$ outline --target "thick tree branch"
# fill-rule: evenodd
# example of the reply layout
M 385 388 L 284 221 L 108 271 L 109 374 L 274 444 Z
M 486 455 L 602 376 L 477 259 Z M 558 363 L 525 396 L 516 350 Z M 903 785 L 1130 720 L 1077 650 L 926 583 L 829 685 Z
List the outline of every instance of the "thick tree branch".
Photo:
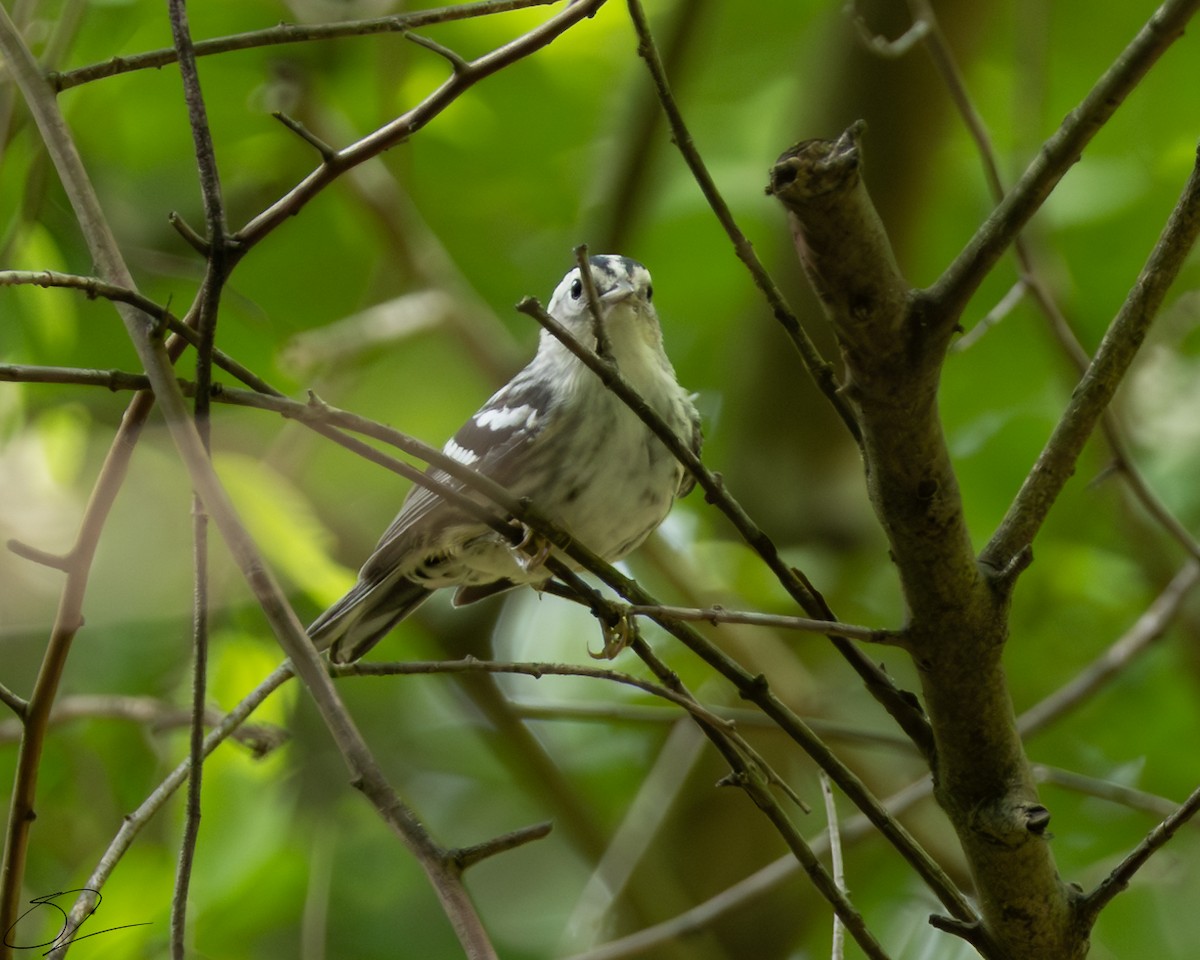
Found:
M 937 798 L 956 830 L 974 876 L 983 922 L 954 917 L 952 927 L 988 956 L 1082 957 L 1085 941 L 1073 919 L 1071 891 L 1058 877 L 1044 836 L 1048 814 L 1038 801 L 1035 784 L 1019 738 L 1000 659 L 1006 634 L 1008 592 L 996 589 L 976 563 L 937 409 L 937 386 L 944 345 L 929 336 L 926 302 L 906 287 L 863 183 L 857 125 L 836 141 L 808 141 L 787 152 L 772 171 L 770 189 L 787 207 L 799 256 L 833 323 L 847 367 L 846 392 L 864 432 L 862 448 L 871 499 L 891 547 L 912 618 L 902 638 L 918 667 L 936 748 L 932 761 Z

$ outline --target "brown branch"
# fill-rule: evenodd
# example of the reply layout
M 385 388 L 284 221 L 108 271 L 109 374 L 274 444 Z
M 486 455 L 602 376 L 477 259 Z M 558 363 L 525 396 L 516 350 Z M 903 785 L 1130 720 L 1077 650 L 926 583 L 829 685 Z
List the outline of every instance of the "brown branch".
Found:
M 261 47 L 385 33 L 403 33 L 415 28 L 550 4 L 558 0 L 482 0 L 482 2 L 468 3 L 378 18 L 321 24 L 281 24 L 272 28 L 195 42 L 195 56 L 201 57 Z M 47 80 L 57 93 L 96 80 L 144 69 L 159 69 L 177 61 L 176 48 L 165 48 L 140 54 L 113 58 L 104 62 L 58 73 L 49 73 Z
M 313 171 L 286 194 L 237 231 L 232 238 L 239 246 L 233 260 L 239 259 L 276 227 L 301 211 L 308 202 L 340 175 L 404 141 L 445 109 L 468 89 L 485 78 L 540 50 L 583 19 L 593 16 L 606 0 L 576 0 L 541 25 L 507 44 L 456 69 L 444 83 L 424 100 L 401 116 L 327 158 Z
M 346 763 L 355 784 L 420 863 L 470 959 L 490 960 L 496 954 L 458 875 L 450 869 L 441 851 L 392 790 L 341 702 L 312 645 L 239 518 L 211 465 L 175 380 L 171 361 L 155 326 L 141 313 L 124 305 L 118 307 L 127 332 L 150 381 L 178 455 L 264 614 L 309 692 Z M 132 290 L 134 284 L 51 93 L 41 77 L 36 63 L 5 12 L 0 6 L 0 51 L 28 104 L 69 198 L 102 278 Z M 28 817 L 18 803 L 32 803 L 32 788 L 26 788 L 14 802 L 14 816 L 9 820 L 14 857 L 6 853 L 4 867 L 4 930 L 14 922 L 28 832 Z M 36 768 L 24 774 L 30 784 L 36 783 Z M 67 625 L 73 635 L 78 622 Z
M 508 833 L 469 847 L 450 850 L 448 854 L 459 870 L 464 871 L 479 862 L 502 853 L 516 849 L 527 844 L 544 838 L 550 834 L 553 824 L 548 821 Z
M 196 346 L 196 388 L 192 406 L 196 427 L 206 454 L 210 447 L 210 398 L 216 326 L 221 293 L 226 277 L 227 242 L 224 207 L 220 179 L 184 0 L 168 0 L 169 18 L 178 59 L 189 123 L 192 133 L 207 228 L 205 240 L 207 259 L 205 275 L 193 309 L 199 341 Z M 193 493 L 193 555 L 194 559 L 192 713 L 189 742 L 192 771 L 188 784 L 184 822 L 170 916 L 170 943 L 173 960 L 184 960 L 188 897 L 202 812 L 202 789 L 209 639 L 209 526 L 205 508 L 199 493 Z
M 905 285 L 861 177 L 857 126 L 837 141 L 808 141 L 787 152 L 772 171 L 771 189 L 788 210 L 798 254 L 834 326 L 848 370 L 846 393 L 863 429 L 863 454 L 872 504 L 886 534 L 911 616 L 901 639 L 917 665 L 937 748 L 930 756 L 938 800 L 952 822 L 973 872 L 984 922 L 981 928 L 972 917 L 953 916 L 956 932 L 969 935 L 988 957 L 1016 954 L 1031 942 L 1047 953 L 1059 948 L 1065 957 L 1076 938 L 1070 915 L 1071 891 L 1059 880 L 1044 836 L 1044 812 L 1012 718 L 1012 708 L 1000 659 L 1007 622 L 1007 597 L 981 574 L 966 527 L 961 499 L 937 409 L 937 387 L 944 346 L 928 335 L 925 303 Z

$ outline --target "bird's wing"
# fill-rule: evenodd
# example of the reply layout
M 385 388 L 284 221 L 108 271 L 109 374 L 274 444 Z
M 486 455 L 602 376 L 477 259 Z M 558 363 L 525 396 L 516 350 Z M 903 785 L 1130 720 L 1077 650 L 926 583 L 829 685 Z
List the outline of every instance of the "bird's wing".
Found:
M 527 367 L 495 395 L 461 427 L 442 449 L 445 454 L 508 488 L 523 474 L 532 452 L 541 446 L 539 441 L 556 426 L 560 406 L 546 380 L 532 373 L 532 367 Z M 411 490 L 395 519 L 384 533 L 359 575 L 364 579 L 376 579 L 393 571 L 402 564 L 410 550 L 429 536 L 431 546 L 437 542 L 433 533 L 437 525 L 461 511 L 430 488 L 418 485 Z M 467 489 L 462 482 L 439 468 L 431 467 L 427 472 L 431 478 L 456 490 Z

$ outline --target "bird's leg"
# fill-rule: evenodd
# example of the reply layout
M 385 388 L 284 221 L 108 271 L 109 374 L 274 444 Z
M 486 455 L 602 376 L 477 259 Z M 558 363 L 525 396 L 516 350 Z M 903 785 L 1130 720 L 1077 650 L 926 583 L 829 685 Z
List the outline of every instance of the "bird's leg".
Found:
M 552 544 L 548 539 L 538 534 L 531 528 L 526 525 L 523 539 L 511 548 L 519 565 L 525 573 L 530 573 L 539 569 L 544 565 L 552 550 Z
M 593 652 L 589 647 L 588 652 L 590 657 L 597 660 L 612 660 L 639 637 L 636 617 L 626 608 L 619 608 L 614 604 L 610 609 L 613 616 L 607 617 L 596 614 L 602 632 L 603 646 L 599 652 Z

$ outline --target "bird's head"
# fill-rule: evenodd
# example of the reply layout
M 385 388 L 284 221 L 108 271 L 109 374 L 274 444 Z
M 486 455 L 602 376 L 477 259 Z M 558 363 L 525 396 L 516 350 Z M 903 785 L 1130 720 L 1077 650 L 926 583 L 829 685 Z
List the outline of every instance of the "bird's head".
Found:
M 619 362 L 622 354 L 647 347 L 661 349 L 661 334 L 655 309 L 652 302 L 653 288 L 649 271 L 637 261 L 618 255 L 597 255 L 589 258 L 590 269 L 598 300 L 601 318 Z M 548 312 L 582 342 L 594 347 L 595 341 L 592 314 L 589 308 L 587 291 L 579 267 L 574 267 L 561 281 L 551 299 Z

